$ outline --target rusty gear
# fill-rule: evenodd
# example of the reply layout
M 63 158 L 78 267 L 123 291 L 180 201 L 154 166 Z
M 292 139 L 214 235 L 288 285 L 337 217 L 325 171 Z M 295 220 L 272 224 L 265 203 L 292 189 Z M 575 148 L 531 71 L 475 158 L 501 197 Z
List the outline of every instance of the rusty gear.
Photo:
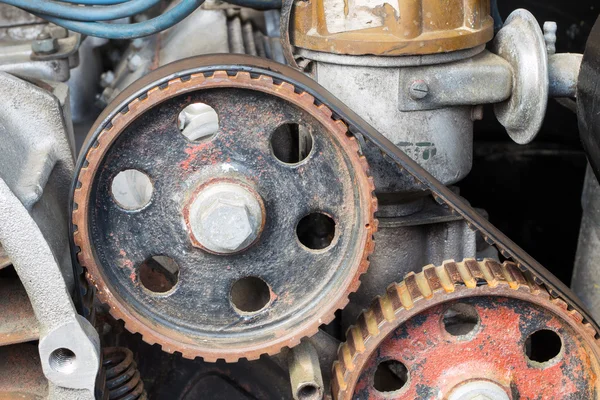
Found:
M 477 261 L 470 259 L 462 262 L 445 262 L 442 267 L 427 266 L 420 274 L 409 274 L 403 283 L 391 285 L 384 296 L 377 298 L 370 309 L 361 314 L 357 324 L 348 330 L 346 342 L 340 346 L 333 370 L 333 393 L 335 399 L 403 399 L 474 398 L 478 395 L 475 391 L 497 391 L 486 398 L 526 399 L 551 398 L 597 398 L 600 349 L 594 329 L 563 301 L 550 296 L 548 292 L 519 271 L 514 264 L 507 262 L 502 265 L 493 260 Z
M 89 136 L 92 141 L 79 171 L 73 197 L 74 244 L 79 248 L 78 259 L 88 279 L 97 289 L 98 298 L 108 305 L 112 315 L 124 321 L 127 329 L 141 334 L 147 343 L 159 343 L 166 352 L 179 352 L 186 358 L 202 357 L 207 361 L 225 360 L 233 363 L 240 358 L 257 359 L 261 354 L 276 354 L 284 347 L 297 345 L 302 338 L 315 333 L 320 325 L 333 320 L 335 311 L 347 305 L 349 294 L 358 288 L 360 276 L 367 270 L 377 223 L 373 216 L 377 206 L 366 160 L 359 152 L 358 144 L 343 122 L 333 119 L 331 111 L 307 93 L 297 93 L 292 85 L 273 81 L 272 77 L 241 72 L 213 71 L 186 75 L 150 85 L 142 96 L 133 96 L 143 85 L 133 85 L 122 95 L 133 97 L 115 106 L 122 111 L 110 120 L 99 118 L 96 127 L 101 134 Z M 250 249 L 238 254 L 214 255 L 194 247 L 188 237 L 189 223 L 186 209 L 174 212 L 173 203 L 185 204 L 202 182 L 202 168 L 210 169 L 210 176 L 226 163 L 239 174 L 233 176 L 263 195 L 267 216 L 260 239 Z M 299 121 L 313 129 L 315 167 L 305 163 L 295 167 L 294 182 L 303 182 L 300 177 L 308 176 L 305 183 L 292 185 L 302 197 L 293 197 L 296 192 L 277 198 L 270 196 L 275 192 L 261 193 L 262 184 L 277 167 L 289 175 L 292 168 L 257 149 L 268 149 L 269 130 L 287 119 Z M 321 209 L 335 219 L 336 229 L 330 251 L 304 249 L 299 243 L 281 244 L 286 236 L 275 230 L 278 226 L 297 225 L 295 203 L 308 207 L 304 212 Z M 111 178 L 126 168 L 137 168 L 152 176 L 155 192 L 148 206 L 136 211 L 118 209 L 109 192 Z M 218 118 L 222 124 L 214 140 L 189 143 L 176 129 L 177 114 L 184 106 L 195 102 L 212 103 L 216 110 L 228 110 Z M 140 276 L 140 266 L 148 256 L 170 256 L 180 267 L 178 284 L 164 293 L 149 293 Z M 264 279 L 269 286 L 268 305 L 256 313 L 246 313 L 233 307 L 228 294 L 234 280 L 245 276 Z M 169 175 L 169 180 L 162 179 L 152 167 L 156 164 Z M 306 187 L 322 187 L 308 196 Z M 173 133 L 178 141 L 165 141 Z M 170 191 L 165 202 L 159 197 Z M 318 282 L 310 288 L 311 276 Z M 317 179 L 321 167 L 326 174 Z M 335 199 L 334 204 L 329 205 L 326 200 Z M 199 274 L 194 268 L 204 268 Z

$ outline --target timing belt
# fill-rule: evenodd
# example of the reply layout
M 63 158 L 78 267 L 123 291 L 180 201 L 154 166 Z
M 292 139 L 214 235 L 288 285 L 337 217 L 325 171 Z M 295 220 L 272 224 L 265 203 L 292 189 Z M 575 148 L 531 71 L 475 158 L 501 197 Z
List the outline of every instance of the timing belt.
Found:
M 436 179 L 388 139 L 316 82 L 304 74 L 290 67 L 269 60 L 244 55 L 220 54 L 194 57 L 169 64 L 152 72 L 134 83 L 119 94 L 100 116 L 90 131 L 79 157 L 76 176 L 78 175 L 89 149 L 95 143 L 96 138 L 117 114 L 133 100 L 145 95 L 150 89 L 165 86 L 170 80 L 200 73 L 210 74 L 216 71 L 226 71 L 233 75 L 239 72 L 248 72 L 255 77 L 262 75 L 269 76 L 277 83 L 285 82 L 291 84 L 298 93 L 305 92 L 313 96 L 317 104 L 323 104 L 333 111 L 333 118 L 344 122 L 348 127 L 351 134 L 377 147 L 385 157 L 398 165 L 403 172 L 413 177 L 423 190 L 430 191 L 436 201 L 464 219 L 471 229 L 481 234 L 489 244 L 494 245 L 503 256 L 512 260 L 539 285 L 544 285 L 553 297 L 560 298 L 584 317 L 585 321 L 595 329 L 597 339 L 600 335 L 600 328 L 580 301 L 570 289 L 532 257 L 477 212 L 461 198 Z M 83 272 L 77 262 L 76 249 L 72 242 L 73 261 L 78 275 Z M 84 304 L 84 309 L 88 309 L 89 305 Z M 73 185 L 73 191 L 77 182 L 77 178 Z M 71 210 L 73 205 L 71 197 Z

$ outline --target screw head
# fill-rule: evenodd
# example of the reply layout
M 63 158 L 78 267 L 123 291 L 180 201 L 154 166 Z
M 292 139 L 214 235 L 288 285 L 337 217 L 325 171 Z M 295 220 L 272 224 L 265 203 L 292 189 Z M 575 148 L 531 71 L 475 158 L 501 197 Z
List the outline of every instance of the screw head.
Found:
M 409 92 L 410 97 L 414 99 L 414 100 L 418 100 L 423 99 L 428 96 L 429 92 L 429 88 L 426 82 L 421 80 L 412 83 L 410 87 Z
M 43 36 L 40 34 L 37 39 L 32 42 L 32 51 L 37 54 L 53 54 L 57 52 L 59 48 L 58 40 L 55 38 L 51 38 L 47 33 L 48 38 L 39 39 Z
M 263 221 L 263 211 L 262 200 L 252 191 L 244 185 L 227 181 L 213 183 L 201 189 L 189 206 L 189 214 L 187 218 L 187 222 L 191 230 L 192 242 L 197 242 L 199 246 L 213 253 L 220 254 L 229 254 L 241 251 L 250 246 L 259 236 Z

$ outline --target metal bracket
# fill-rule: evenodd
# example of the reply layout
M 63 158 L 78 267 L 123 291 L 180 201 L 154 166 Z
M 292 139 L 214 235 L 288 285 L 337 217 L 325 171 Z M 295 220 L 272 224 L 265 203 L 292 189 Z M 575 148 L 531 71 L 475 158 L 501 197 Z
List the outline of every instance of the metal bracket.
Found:
M 472 58 L 458 62 L 421 67 L 404 68 L 400 70 L 399 101 L 399 111 L 434 110 L 454 106 L 477 105 L 501 102 L 509 98 L 512 90 L 512 69 L 509 63 L 502 58 L 486 51 Z

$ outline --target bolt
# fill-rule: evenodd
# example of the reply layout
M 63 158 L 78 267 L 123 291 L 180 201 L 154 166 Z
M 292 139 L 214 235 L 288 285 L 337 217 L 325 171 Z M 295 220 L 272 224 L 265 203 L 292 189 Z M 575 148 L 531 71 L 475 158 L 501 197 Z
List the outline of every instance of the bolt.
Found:
M 557 39 L 556 35 L 557 29 L 557 23 L 552 21 L 546 21 L 543 26 L 544 37 L 546 45 L 547 52 L 550 56 L 556 53 L 556 43 Z
M 423 99 L 428 96 L 429 92 L 429 88 L 426 82 L 421 80 L 420 80 L 413 82 L 409 90 L 409 94 L 412 99 L 417 100 Z
M 193 141 L 209 137 L 217 133 L 219 127 L 218 116 L 213 108 L 203 103 L 192 103 L 184 108 L 179 115 L 178 119 L 181 132 L 186 138 Z
M 134 49 L 139 50 L 143 48 L 145 44 L 145 39 L 139 38 L 135 38 L 131 43 L 131 44 Z
M 492 382 L 484 380 L 473 380 L 462 384 L 454 388 L 448 397 L 448 400 L 510 400 L 505 390 L 500 386 Z
M 134 72 L 139 68 L 141 67 L 144 62 L 144 59 L 139 55 L 134 53 L 129 57 L 127 66 L 130 71 L 130 72 Z
M 37 37 L 32 43 L 32 51 L 37 54 L 53 54 L 57 52 L 59 48 L 59 44 L 57 38 L 52 38 L 48 32 L 41 32 Z
M 103 72 L 100 77 L 100 83 L 101 87 L 105 88 L 108 87 L 114 82 L 115 76 L 113 72 L 113 71 L 108 70 L 110 71 Z
M 259 235 L 262 226 L 263 214 L 262 202 L 259 197 L 243 185 L 231 182 L 219 182 L 208 185 L 200 191 L 190 205 L 188 220 L 193 237 L 202 247 L 211 252 L 219 254 L 229 254 L 238 252 L 250 246 Z

